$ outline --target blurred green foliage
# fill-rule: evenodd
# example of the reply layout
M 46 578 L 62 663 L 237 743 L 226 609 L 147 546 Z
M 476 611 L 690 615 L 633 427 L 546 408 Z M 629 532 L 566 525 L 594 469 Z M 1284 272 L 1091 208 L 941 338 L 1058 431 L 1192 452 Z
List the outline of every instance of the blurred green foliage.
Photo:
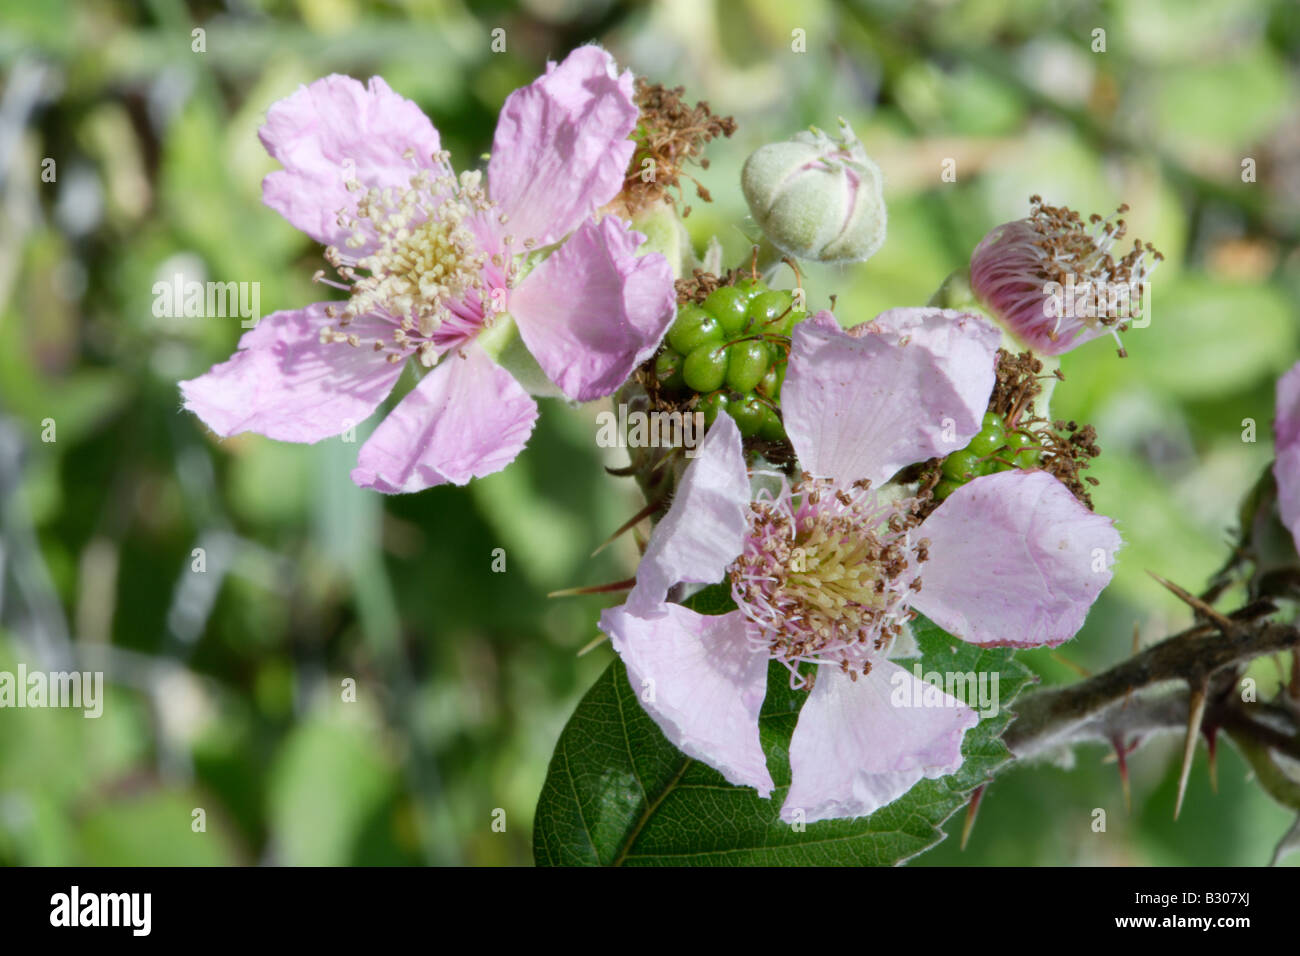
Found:
M 1104 340 L 1066 356 L 1053 412 L 1096 424 L 1102 439 L 1096 507 L 1115 517 L 1126 539 L 1115 578 L 1075 643 L 1021 656 L 1049 683 L 1128 654 L 1134 623 L 1152 640 L 1186 623 L 1184 609 L 1145 573 L 1148 568 L 1195 590 L 1222 560 L 1237 501 L 1269 459 L 1274 379 L 1296 360 L 1300 293 L 1300 9 L 1290 0 L 1162 0 L 1138 4 L 1031 0 L 600 2 L 553 0 L 465 5 L 449 0 L 248 0 L 228 4 L 173 0 L 0 2 L 0 556 L 0 667 L 104 669 L 110 686 L 102 719 L 72 711 L 0 711 L 0 863 L 528 863 L 532 812 L 559 728 L 610 657 L 606 646 L 577 656 L 594 636 L 600 598 L 546 599 L 548 590 L 626 578 L 637 555 L 632 541 L 586 557 L 639 504 L 629 481 L 604 474 L 623 454 L 594 447 L 596 411 L 548 402 L 528 450 L 510 470 L 469 486 L 387 499 L 352 487 L 347 475 L 360 441 L 291 447 L 248 435 L 218 443 L 180 406 L 176 383 L 227 357 L 240 335 L 237 319 L 156 319 L 152 283 L 172 276 L 260 283 L 263 313 L 313 302 L 320 251 L 260 203 L 260 178 L 274 167 L 255 137 L 268 104 L 330 71 L 382 76 L 430 113 L 462 167 L 488 148 L 501 99 L 579 43 L 597 39 L 634 70 L 738 118 L 738 134 L 711 147 L 711 168 L 694 171 L 715 202 L 683 196 L 698 248 L 717 235 L 731 264 L 746 258 L 754 232 L 738 188 L 739 164 L 760 143 L 845 116 L 885 171 L 891 225 L 884 249 L 864 267 L 812 269 L 805 282 L 817 306 L 836 293 L 842 322 L 864 321 L 888 306 L 923 304 L 991 226 L 1025 214 L 1030 192 L 1092 213 L 1131 203 L 1130 228 L 1162 249 L 1151 327 L 1128 333 L 1126 361 Z M 1172 823 L 1173 749 L 1153 746 L 1133 757 L 1134 812 L 1125 816 L 1115 769 L 1084 750 L 1073 768 L 1019 767 L 991 787 L 965 853 L 950 839 L 921 863 L 1263 863 L 1289 817 L 1246 781 L 1247 767 L 1224 746 L 1214 794 L 1199 757 L 1181 822 Z M 1266 693 L 1279 676 L 1268 660 L 1255 670 Z M 1095 807 L 1109 810 L 1108 833 L 1091 832 Z M 490 52 L 494 28 L 506 29 L 507 52 Z M 1242 183 L 1242 159 L 1256 160 L 1257 182 Z M 940 181 L 943 159 L 956 160 L 957 182 Z M 44 158 L 56 160 L 57 181 L 41 181 Z M 193 809 L 204 808 L 206 832 L 191 830 Z M 507 571 L 492 571 L 495 548 L 505 549 Z M 1242 441 L 1246 418 L 1257 423 L 1257 442 Z

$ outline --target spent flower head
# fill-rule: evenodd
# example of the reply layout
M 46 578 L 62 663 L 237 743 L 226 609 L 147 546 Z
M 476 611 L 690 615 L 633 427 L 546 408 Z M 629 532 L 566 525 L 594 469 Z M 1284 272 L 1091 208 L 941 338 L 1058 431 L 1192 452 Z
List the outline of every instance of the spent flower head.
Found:
M 715 115 L 707 102 L 701 101 L 692 106 L 683 99 L 684 87 L 668 88 L 639 77 L 636 81 L 635 101 L 640 113 L 634 139 L 636 146 L 620 199 L 628 216 L 634 217 L 656 203 L 675 202 L 671 189 L 682 195 L 682 178 L 690 179 L 695 185 L 697 196 L 705 202 L 712 201 L 709 192 L 688 170 L 690 164 L 707 170 L 710 163 L 703 150 L 715 138 L 732 136 L 738 126 L 733 117 Z M 682 219 L 689 215 L 690 206 L 686 205 L 682 212 Z
M 970 261 L 970 286 L 979 301 L 1016 339 L 1042 354 L 1056 356 L 1109 332 L 1116 337 L 1141 310 L 1148 281 L 1163 257 L 1151 244 L 1134 239 L 1131 248 L 1127 244 L 1126 205 L 1121 205 L 1112 217 L 1090 216 L 1087 220 L 1066 206 L 1047 206 L 1037 194 L 1030 199 L 1031 215 L 996 227 L 977 246 Z

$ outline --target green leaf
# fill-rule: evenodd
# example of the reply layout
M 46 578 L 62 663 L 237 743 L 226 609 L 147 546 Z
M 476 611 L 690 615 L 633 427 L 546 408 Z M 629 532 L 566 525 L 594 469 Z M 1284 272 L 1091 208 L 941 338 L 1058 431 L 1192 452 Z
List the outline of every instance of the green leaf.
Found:
M 712 616 L 725 614 L 736 608 L 728 584 L 714 584 L 702 589 L 683 602 L 684 606 L 700 614 Z
M 966 802 L 968 793 L 1012 759 L 999 737 L 1012 716 L 1007 707 L 1031 677 L 1007 649 L 982 649 L 957 640 L 921 617 L 913 624 L 923 672 L 973 671 L 999 675 L 1000 712 L 981 721 L 963 740 L 964 764 L 957 773 L 938 780 L 923 780 L 901 799 L 866 818 L 811 823 L 801 832 L 779 820 L 778 813 L 790 783 L 788 745 L 805 694 L 790 690 L 787 669 L 774 661 L 769 668 L 767 695 L 759 720 L 761 740 L 776 787 L 771 800 L 761 800 L 753 789 L 731 785 L 715 770 L 678 752 L 644 711 L 620 661 L 613 662 L 580 703 L 560 737 L 540 797 L 534 824 L 534 858 L 539 865 L 890 865 L 900 863 L 937 844 L 945 836 L 938 827 Z M 719 607 L 722 593 L 707 588 L 692 599 L 699 609 Z

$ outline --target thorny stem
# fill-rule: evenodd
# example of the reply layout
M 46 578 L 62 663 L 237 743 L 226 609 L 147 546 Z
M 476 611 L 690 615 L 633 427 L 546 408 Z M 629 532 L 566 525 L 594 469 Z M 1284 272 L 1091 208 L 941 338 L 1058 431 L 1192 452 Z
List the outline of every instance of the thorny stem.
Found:
M 1172 636 L 1104 672 L 1072 685 L 1047 688 L 1025 695 L 1016 702 L 1017 715 L 1003 739 L 1018 760 L 1027 760 L 1082 743 L 1144 738 L 1160 732 L 1185 732 L 1191 702 L 1191 688 L 1209 682 L 1202 727 L 1227 729 L 1234 739 L 1244 737 L 1300 760 L 1300 711 L 1284 702 L 1244 702 L 1237 688 L 1240 666 L 1255 658 L 1300 648 L 1300 630 L 1290 625 L 1262 619 L 1273 607 L 1260 601 L 1228 616 L 1231 626 L 1200 624 Z M 1176 681 L 1186 686 L 1177 690 L 1155 690 L 1156 685 Z

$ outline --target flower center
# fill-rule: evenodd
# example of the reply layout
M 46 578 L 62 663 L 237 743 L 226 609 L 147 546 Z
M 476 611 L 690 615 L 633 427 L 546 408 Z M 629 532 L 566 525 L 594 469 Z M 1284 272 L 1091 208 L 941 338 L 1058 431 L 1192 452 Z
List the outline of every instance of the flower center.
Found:
M 341 281 L 325 280 L 323 269 L 315 278 L 349 292 L 347 303 L 326 310 L 338 325 L 322 330 L 321 339 L 361 346 L 362 340 L 347 328 L 358 316 L 373 315 L 388 319 L 394 325 L 390 340 L 373 339 L 374 350 L 390 350 L 389 361 L 397 362 L 413 352 L 430 368 L 448 345 L 476 328 L 500 306 L 488 287 L 507 283 L 501 255 L 491 256 L 481 249 L 472 227 L 474 218 L 494 207 L 481 184 L 481 172 L 464 172 L 458 177 L 449 169 L 447 152 L 433 154 L 434 169 L 414 166 L 414 151 L 407 150 L 414 169 L 406 189 L 365 189 L 354 176 L 344 183 L 349 191 L 362 193 L 352 214 L 340 213 L 340 223 L 352 230 L 343 250 L 331 245 L 324 254 Z
M 884 650 L 911 616 L 908 606 L 912 592 L 920 589 L 919 564 L 927 558 L 928 541 L 911 542 L 911 532 L 919 523 L 911 498 L 889 500 L 871 489 L 869 482 L 860 481 L 847 488 L 805 475 L 787 496 L 773 501 L 763 497 L 751 504 L 749 534 L 742 554 L 729 569 L 733 594 L 739 608 L 762 629 L 762 638 L 772 656 L 795 671 L 798 662 L 837 663 L 852 674 L 870 672 L 871 657 Z

